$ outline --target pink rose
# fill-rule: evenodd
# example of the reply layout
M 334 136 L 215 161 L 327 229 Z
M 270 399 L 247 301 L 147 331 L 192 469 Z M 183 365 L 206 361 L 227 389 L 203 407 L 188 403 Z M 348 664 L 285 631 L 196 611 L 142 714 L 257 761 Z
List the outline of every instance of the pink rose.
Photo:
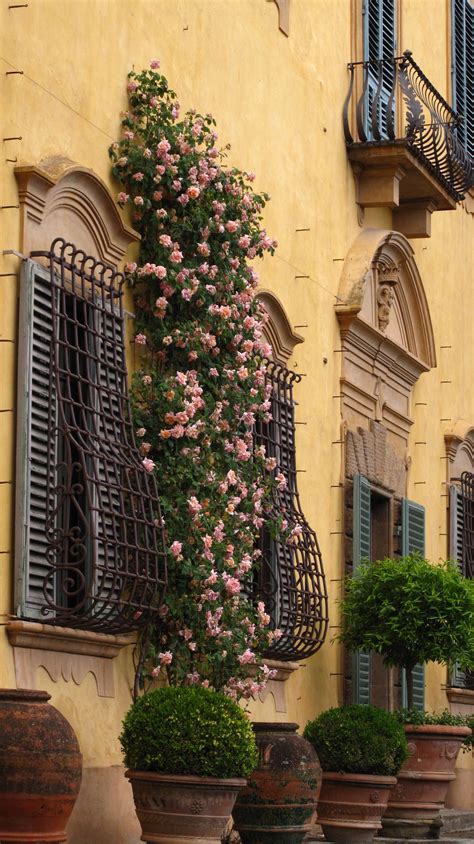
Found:
M 172 555 L 176 558 L 181 554 L 182 548 L 182 543 L 178 541 L 174 541 L 171 546 L 170 549 Z
M 152 59 L 150 63 L 150 68 L 153 70 L 158 69 L 160 66 L 160 61 L 156 59 Z
M 146 345 L 147 341 L 146 335 L 140 333 L 135 336 L 135 340 L 134 341 L 136 345 Z
M 120 192 L 117 197 L 118 202 L 121 203 L 126 203 L 129 199 L 129 195 L 124 192 Z
M 154 470 L 155 466 L 155 465 L 154 461 L 149 458 L 145 458 L 142 460 L 142 464 L 145 470 L 150 473 Z

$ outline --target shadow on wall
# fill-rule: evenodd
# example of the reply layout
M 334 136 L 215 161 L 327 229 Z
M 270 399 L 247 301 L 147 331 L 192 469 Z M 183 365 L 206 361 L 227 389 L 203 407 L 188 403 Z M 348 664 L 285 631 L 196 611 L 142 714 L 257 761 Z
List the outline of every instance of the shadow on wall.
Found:
M 140 844 L 140 827 L 135 813 L 131 786 L 124 776 L 124 769 L 121 765 L 102 768 L 84 768 L 80 794 L 67 827 L 68 837 L 68 844 L 129 844 Z

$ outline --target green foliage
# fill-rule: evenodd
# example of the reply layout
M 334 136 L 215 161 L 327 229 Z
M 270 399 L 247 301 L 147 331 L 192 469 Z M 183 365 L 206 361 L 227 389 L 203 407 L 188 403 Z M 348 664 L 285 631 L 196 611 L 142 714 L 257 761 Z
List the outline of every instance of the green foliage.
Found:
M 383 656 L 386 665 L 403 667 L 410 671 L 415 664 L 433 661 L 440 663 L 457 662 L 463 667 L 474 667 L 474 583 L 462 577 L 456 565 L 448 561 L 440 565 L 433 565 L 418 554 L 412 554 L 398 559 L 387 558 L 381 561 L 361 565 L 346 585 L 346 596 L 342 604 L 342 631 L 339 638 L 351 650 L 375 651 Z
M 403 709 L 393 714 L 401 724 L 408 724 L 416 726 L 429 725 L 440 725 L 460 727 L 468 727 L 472 730 L 471 735 L 466 737 L 461 748 L 463 752 L 471 752 L 474 745 L 474 715 L 463 715 L 453 713 L 446 709 L 439 713 L 431 713 L 416 709 Z
M 323 770 L 359 774 L 395 775 L 400 769 L 408 754 L 406 739 L 402 725 L 389 713 L 371 706 L 352 705 L 327 710 L 317 718 L 306 725 L 304 736 L 314 747 L 318 755 Z
M 189 687 L 168 687 L 153 691 L 137 699 L 126 715 L 120 739 L 126 765 L 133 769 L 176 775 L 188 775 L 223 778 L 247 777 L 257 765 L 257 750 L 252 727 L 246 715 L 235 702 L 222 694 L 199 686 Z

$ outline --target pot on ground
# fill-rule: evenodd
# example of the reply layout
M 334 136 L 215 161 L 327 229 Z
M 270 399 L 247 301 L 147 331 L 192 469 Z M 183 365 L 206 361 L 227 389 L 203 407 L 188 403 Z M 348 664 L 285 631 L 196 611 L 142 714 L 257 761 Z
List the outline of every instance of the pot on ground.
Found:
M 322 827 L 326 840 L 338 844 L 371 844 L 376 834 L 382 827 L 381 819 L 386 809 L 391 788 L 396 785 L 396 777 L 388 776 L 330 772 L 324 771 L 322 787 L 318 805 L 318 822 Z
M 131 782 L 137 816 L 142 829 L 141 840 L 150 844 L 173 844 L 219 842 L 229 820 L 238 791 L 246 785 L 246 779 L 224 779 L 179 775 L 169 775 L 143 771 L 127 770 L 126 775 Z
M 233 813 L 234 827 L 239 833 L 243 844 L 301 844 L 309 831 L 315 818 L 322 773 L 318 758 L 311 744 L 295 732 L 299 725 L 292 723 L 254 723 L 253 726 L 259 751 L 259 766 L 249 778 L 246 788 L 239 794 Z
M 48 703 L 51 696 L 45 691 L 15 690 L 0 690 L 0 841 L 4 844 L 8 842 L 38 844 L 54 842 L 64 842 L 67 838 L 65 828 L 79 792 L 82 772 L 82 757 L 74 731 L 62 714 Z
M 392 792 L 386 814 L 383 820 L 383 836 L 391 838 L 438 838 L 441 827 L 440 811 L 444 808 L 447 790 L 451 781 L 455 779 L 454 771 L 457 757 L 463 741 L 471 732 L 469 728 L 440 725 L 404 725 L 408 744 L 409 756 L 398 775 L 398 785 Z

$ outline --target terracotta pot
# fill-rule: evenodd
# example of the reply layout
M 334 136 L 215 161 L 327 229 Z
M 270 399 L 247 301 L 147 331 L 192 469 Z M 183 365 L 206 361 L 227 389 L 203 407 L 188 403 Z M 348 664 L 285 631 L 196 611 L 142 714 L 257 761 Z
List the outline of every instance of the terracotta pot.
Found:
M 323 782 L 318 807 L 318 822 L 322 827 L 326 840 L 339 844 L 371 844 L 375 835 L 382 827 L 381 819 L 386 809 L 391 788 L 397 784 L 396 777 L 369 774 L 371 775 L 328 772 L 323 772 Z
M 301 844 L 315 819 L 317 801 L 321 785 L 322 771 L 316 754 L 311 744 L 296 733 L 298 724 L 253 723 L 259 753 L 259 766 L 249 779 L 247 786 L 239 795 L 233 814 L 235 828 L 239 832 L 243 844 L 277 844 Z
M 62 714 L 47 702 L 51 697 L 46 691 L 0 690 L 0 840 L 3 844 L 7 842 L 41 844 L 48 842 L 63 842 L 67 839 L 65 828 L 79 792 L 82 772 L 82 758 L 74 731 Z
M 125 772 L 132 785 L 136 811 L 142 830 L 141 840 L 150 844 L 157 842 L 203 844 L 207 842 L 219 842 L 229 820 L 238 791 L 246 785 L 246 779 L 224 779 L 189 776 L 167 775 L 142 771 L 129 770 Z
M 440 725 L 427 725 L 419 726 L 405 725 L 405 731 L 408 743 L 409 756 L 398 775 L 398 784 L 392 793 L 383 823 L 384 836 L 391 838 L 432 838 L 437 836 L 442 825 L 440 818 L 440 810 L 444 808 L 446 795 L 450 782 L 455 779 L 454 771 L 457 757 L 463 741 L 471 732 L 468 727 L 456 727 Z

